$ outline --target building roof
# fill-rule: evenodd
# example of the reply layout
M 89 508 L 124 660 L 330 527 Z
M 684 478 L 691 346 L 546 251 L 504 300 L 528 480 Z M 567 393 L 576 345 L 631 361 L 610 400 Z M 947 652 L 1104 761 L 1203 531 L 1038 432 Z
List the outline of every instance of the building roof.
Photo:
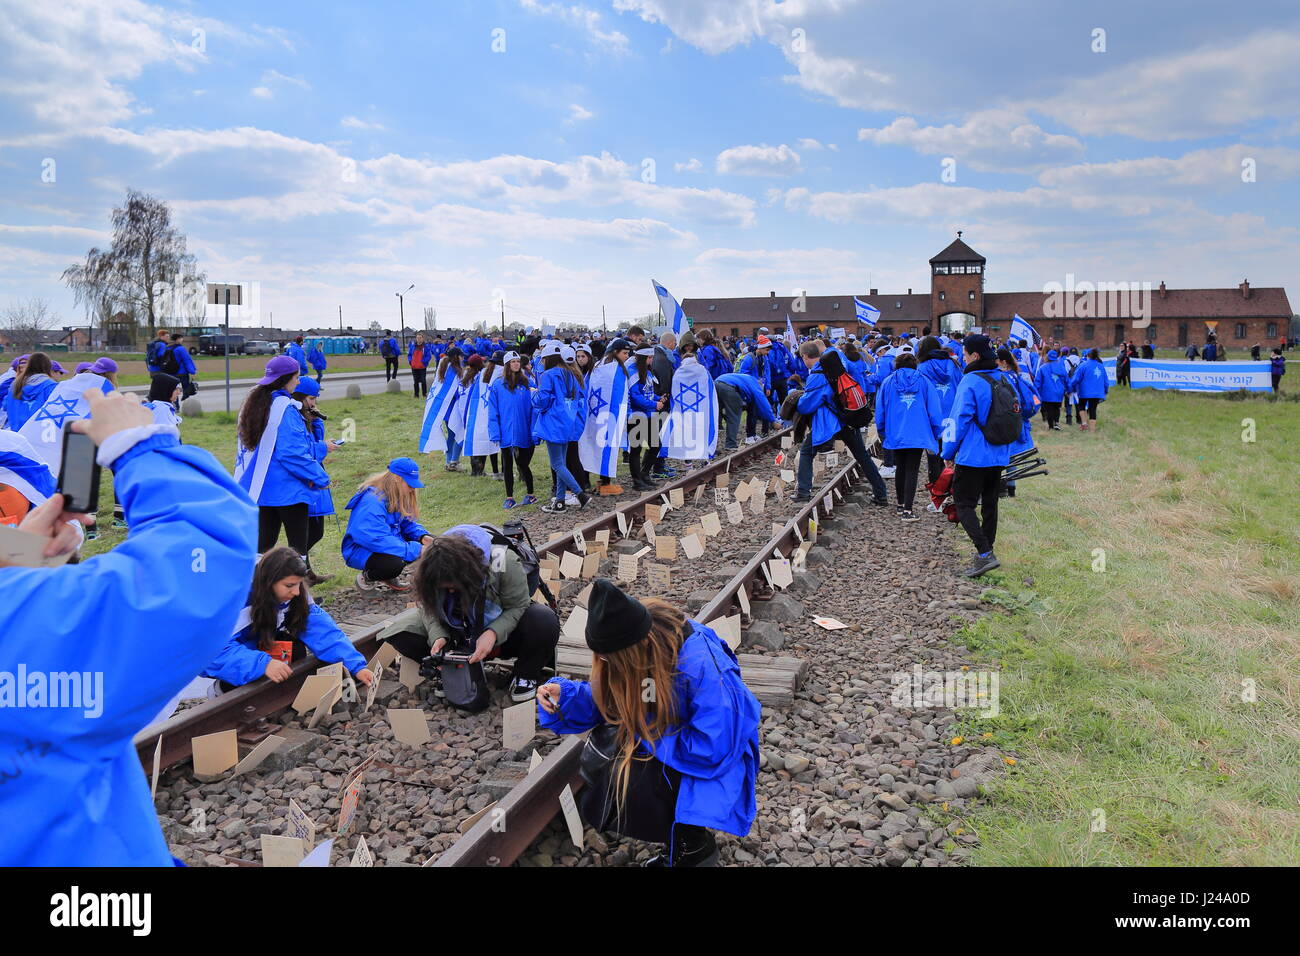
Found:
M 967 245 L 961 238 L 957 238 L 942 251 L 929 260 L 930 264 L 952 262 L 962 262 L 977 261 L 985 264 L 986 259 Z
M 822 324 L 850 328 L 857 325 L 852 294 L 833 296 L 804 296 L 805 311 L 797 312 L 794 308 L 795 298 L 791 296 L 683 299 L 681 304 L 684 312 L 691 318 L 697 328 L 727 327 L 756 323 L 784 329 L 787 312 L 795 326 Z M 924 325 L 930 322 L 930 298 L 928 294 L 877 295 L 858 293 L 856 297 L 880 310 L 882 324 L 904 323 Z
M 1167 289 L 1163 299 L 1158 289 L 1152 289 L 1150 295 L 1151 318 L 1177 319 L 1288 318 L 1293 314 L 1284 288 L 1277 287 L 1250 288 L 1250 298 L 1243 296 L 1239 288 L 1215 289 Z M 985 321 L 1009 320 L 1016 314 L 1031 322 L 1039 321 L 1054 322 L 1059 320 L 1045 315 L 1049 297 L 1041 292 L 1017 292 L 1013 293 L 986 293 L 984 297 Z M 1138 302 L 1130 301 L 1130 310 L 1123 310 L 1123 298 L 1119 297 L 1118 308 L 1108 310 L 1107 314 L 1092 317 L 1103 321 L 1107 318 L 1129 318 Z M 1083 318 L 1066 313 L 1065 319 Z

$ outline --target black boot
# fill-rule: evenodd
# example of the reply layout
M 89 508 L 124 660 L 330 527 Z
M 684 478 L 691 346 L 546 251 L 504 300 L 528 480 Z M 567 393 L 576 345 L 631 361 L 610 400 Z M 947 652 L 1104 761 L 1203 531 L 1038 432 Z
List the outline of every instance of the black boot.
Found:
M 702 827 L 679 823 L 675 825 L 671 862 L 665 854 L 656 855 L 642 864 L 646 867 L 717 867 L 719 853 L 715 838 L 710 830 Z

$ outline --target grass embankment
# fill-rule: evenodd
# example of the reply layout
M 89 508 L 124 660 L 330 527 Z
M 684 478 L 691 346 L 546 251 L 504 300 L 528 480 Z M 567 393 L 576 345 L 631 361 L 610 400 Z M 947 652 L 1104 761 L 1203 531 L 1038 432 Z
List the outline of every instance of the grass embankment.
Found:
M 991 730 L 997 743 L 1020 759 L 973 821 L 982 839 L 975 861 L 987 865 L 1294 865 L 1300 858 L 1300 550 L 1294 497 L 1300 418 L 1294 402 L 1115 389 L 1102 407 L 1100 431 L 1036 434 L 1052 475 L 1028 480 L 1001 512 L 997 551 L 1004 567 L 983 579 L 1009 613 L 993 613 L 965 630 L 958 639 L 1001 668 L 1001 716 L 967 724 L 973 736 Z
M 350 418 L 356 426 L 345 447 L 330 454 L 324 464 L 332 479 L 333 499 L 338 515 L 326 518 L 324 539 L 312 549 L 312 563 L 317 573 L 334 574 L 336 578 L 313 590 L 323 600 L 340 587 L 351 588 L 356 572 L 344 566 L 340 550 L 348 514 L 343 508 L 357 488 L 368 476 L 384 470 L 391 459 L 407 455 L 418 461 L 425 486 L 417 492 L 421 523 L 435 533 L 460 523 L 501 522 L 514 515 L 527 520 L 541 504 L 508 512 L 501 508 L 506 493 L 503 482 L 488 477 L 469 477 L 470 459 L 462 457 L 460 473 L 445 472 L 443 454 L 421 455 L 416 452 L 424 403 L 407 392 L 321 402 L 320 409 L 328 416 L 326 437 L 340 438 Z M 229 471 L 233 471 L 236 448 L 234 415 L 222 412 L 184 420 L 180 428 L 183 441 L 209 449 Z M 100 536 L 87 544 L 86 554 L 104 552 L 123 539 L 126 532 L 111 530 L 112 512 L 111 474 L 103 474 L 99 516 Z M 535 453 L 531 465 L 537 496 L 544 501 L 549 496 L 551 479 L 544 446 Z M 522 481 L 516 481 L 516 497 L 522 499 L 524 492 Z

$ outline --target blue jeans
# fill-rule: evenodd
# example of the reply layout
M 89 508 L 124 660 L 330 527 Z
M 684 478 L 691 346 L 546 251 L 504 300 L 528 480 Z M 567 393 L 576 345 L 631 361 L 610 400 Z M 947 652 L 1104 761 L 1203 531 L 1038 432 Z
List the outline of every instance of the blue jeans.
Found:
M 861 434 L 858 429 L 845 426 L 834 437 L 843 441 L 856 460 L 871 486 L 873 495 L 877 500 L 887 498 L 887 488 L 873 460 L 867 453 Z M 797 495 L 802 496 L 810 496 L 812 491 L 813 477 L 813 447 L 810 429 L 801 447 L 797 475 Z
M 553 497 L 561 499 L 566 491 L 572 492 L 575 496 L 581 493 L 581 488 L 573 477 L 567 466 L 567 459 L 568 443 L 547 441 L 546 444 L 550 466 L 555 475 L 554 493 Z
M 462 452 L 463 442 L 459 440 L 449 430 L 448 435 L 448 445 L 446 453 L 446 460 L 448 464 L 453 464 L 458 462 Z

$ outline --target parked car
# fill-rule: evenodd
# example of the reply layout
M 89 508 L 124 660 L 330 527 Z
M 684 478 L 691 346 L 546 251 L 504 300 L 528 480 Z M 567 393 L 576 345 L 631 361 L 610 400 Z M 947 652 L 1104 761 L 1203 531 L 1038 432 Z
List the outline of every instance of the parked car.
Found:
M 252 340 L 244 342 L 243 352 L 247 355 L 274 355 L 278 354 L 280 350 L 278 344 L 274 342 L 257 340 Z
M 212 355 L 225 355 L 226 339 L 229 340 L 229 353 L 233 355 L 238 354 L 243 354 L 245 349 L 245 340 L 243 336 L 232 334 L 225 336 L 218 334 L 212 335 L 200 335 L 199 340 L 199 350 L 201 354 Z

